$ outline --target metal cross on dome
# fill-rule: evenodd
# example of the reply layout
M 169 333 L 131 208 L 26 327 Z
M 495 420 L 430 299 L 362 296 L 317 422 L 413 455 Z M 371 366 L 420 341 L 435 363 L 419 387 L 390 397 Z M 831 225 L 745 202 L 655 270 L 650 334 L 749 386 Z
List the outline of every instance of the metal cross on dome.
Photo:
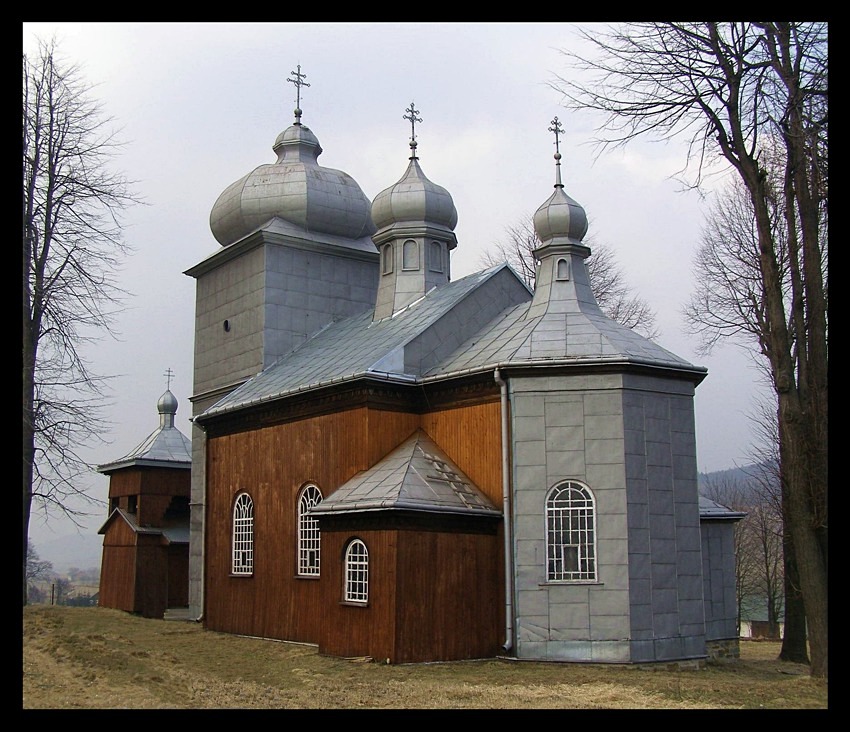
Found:
M 299 63 L 297 66 L 297 71 L 291 71 L 291 75 L 296 78 L 287 78 L 288 82 L 295 84 L 297 91 L 295 115 L 296 115 L 296 122 L 300 123 L 301 112 L 300 105 L 300 90 L 302 86 L 308 87 L 311 85 L 305 81 L 307 75 L 301 73 L 301 67 Z
M 556 152 L 554 158 L 556 162 L 556 179 L 555 188 L 564 188 L 561 179 L 560 165 L 561 155 L 559 149 L 559 135 L 563 133 L 563 129 L 556 115 L 550 124 L 553 125 L 547 130 L 555 133 L 555 137 Z
M 548 131 L 555 133 L 556 155 L 560 157 L 559 146 L 559 134 L 564 132 L 563 128 L 556 115 L 551 122 L 552 126 L 548 128 Z
M 170 390 L 170 385 L 174 372 L 169 368 L 168 367 L 163 375 L 167 377 L 167 389 Z
M 403 115 L 403 118 L 410 121 L 411 125 L 411 133 L 410 146 L 413 153 L 413 157 L 415 157 L 415 149 L 417 146 L 415 132 L 415 122 L 423 122 L 422 118 L 417 116 L 420 113 L 415 109 L 415 105 L 412 101 L 410 107 L 405 110 L 408 114 Z

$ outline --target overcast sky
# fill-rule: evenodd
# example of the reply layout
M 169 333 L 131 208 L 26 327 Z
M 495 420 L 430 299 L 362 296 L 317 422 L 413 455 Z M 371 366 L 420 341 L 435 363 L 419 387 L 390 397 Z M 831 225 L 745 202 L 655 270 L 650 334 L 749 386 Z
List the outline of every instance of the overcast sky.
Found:
M 129 293 L 127 308 L 116 324 L 120 340 L 105 340 L 90 354 L 95 373 L 115 376 L 106 415 L 114 425 L 109 444 L 87 452 L 93 463 L 107 463 L 128 453 L 159 425 L 156 403 L 166 388 L 165 369 L 174 371 L 171 388 L 179 403 L 176 426 L 190 436 L 195 280 L 182 273 L 219 248 L 209 229 L 209 211 L 224 188 L 260 165 L 276 161 L 271 148 L 276 136 L 294 121 L 295 85 L 286 81 L 299 64 L 309 86 L 301 90 L 302 122 L 314 132 L 324 149 L 318 163 L 350 173 L 370 199 L 402 177 L 408 163 L 410 124 L 402 116 L 413 101 L 423 122 L 417 125 L 418 156 L 425 175 L 450 191 L 459 215 L 451 273 L 454 280 L 483 268 L 481 255 L 506 237 L 506 229 L 533 213 L 551 194 L 554 181 L 554 137 L 548 130 L 555 115 L 561 122 L 562 177 L 566 193 L 584 206 L 591 224 L 586 239 L 610 245 L 630 287 L 656 311 L 659 344 L 709 371 L 695 398 L 699 471 L 709 472 L 751 463 L 752 426 L 749 418 L 760 381 L 748 358 L 733 346 L 722 346 L 709 357 L 697 356 L 697 340 L 685 334 L 682 310 L 693 289 L 692 265 L 707 204 L 672 178 L 686 162 L 682 145 L 644 142 L 598 156 L 592 142 L 600 117 L 566 111 L 549 82 L 569 73 L 561 49 L 581 49 L 574 23 L 24 23 L 23 50 L 32 51 L 35 38 L 56 36 L 61 55 L 80 66 L 126 144 L 116 162 L 148 205 L 133 207 L 124 218 L 126 239 L 135 250 L 120 272 L 120 283 Z M 95 532 L 105 520 L 108 478 L 95 472 L 90 477 L 91 494 L 105 502 L 85 524 Z M 70 523 L 53 518 L 46 525 L 35 515 L 30 532 L 35 542 L 75 531 Z

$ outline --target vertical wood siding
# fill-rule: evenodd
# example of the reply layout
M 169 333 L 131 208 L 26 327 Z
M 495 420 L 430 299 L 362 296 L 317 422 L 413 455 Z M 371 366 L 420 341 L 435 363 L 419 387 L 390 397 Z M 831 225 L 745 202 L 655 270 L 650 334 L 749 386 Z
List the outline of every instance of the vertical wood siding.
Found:
M 496 655 L 502 640 L 504 622 L 502 529 L 490 534 L 402 530 L 322 531 L 321 577 L 317 580 L 296 577 L 296 499 L 305 483 L 316 483 L 325 498 L 358 472 L 371 467 L 421 426 L 496 505 L 501 507 L 500 405 L 498 399 L 481 404 L 435 411 L 424 415 L 363 407 L 208 439 L 207 451 L 205 625 L 212 630 L 319 644 L 320 652 L 336 655 L 390 658 L 394 663 L 455 658 L 474 658 Z M 236 496 L 244 490 L 254 501 L 254 566 L 252 576 L 231 576 L 232 509 Z M 370 600 L 367 608 L 343 604 L 343 551 L 355 534 L 367 544 L 370 560 Z
M 116 519 L 110 523 L 104 536 L 100 578 L 99 596 L 98 603 L 101 606 L 133 612 L 135 608 L 135 588 L 136 576 L 135 572 L 136 562 L 135 534 L 123 519 Z
M 482 492 L 499 508 L 502 504 L 501 408 L 499 400 L 481 404 L 436 411 L 422 415 L 422 427 Z
M 211 439 L 208 444 L 207 529 L 205 593 L 205 618 L 209 629 L 304 642 L 316 642 L 324 611 L 320 598 L 320 580 L 296 577 L 296 517 L 298 493 L 308 481 L 317 485 L 325 498 L 356 473 L 367 468 L 409 436 L 418 427 L 419 415 L 359 408 Z M 254 502 L 254 570 L 251 576 L 231 576 L 232 503 L 241 491 L 247 491 Z M 323 545 L 322 574 L 329 561 Z

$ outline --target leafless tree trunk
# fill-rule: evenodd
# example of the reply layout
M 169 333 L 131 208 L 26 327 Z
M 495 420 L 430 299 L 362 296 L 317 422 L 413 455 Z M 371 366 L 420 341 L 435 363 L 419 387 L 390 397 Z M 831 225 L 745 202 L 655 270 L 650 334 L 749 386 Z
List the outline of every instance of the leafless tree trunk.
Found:
M 685 134 L 689 143 L 688 163 L 696 163 L 696 185 L 700 184 L 705 165 L 719 161 L 727 163 L 743 185 L 751 205 L 756 255 L 752 262 L 752 301 L 737 300 L 736 271 L 726 271 L 730 307 L 719 320 L 713 310 L 702 310 L 704 332 L 711 339 L 740 334 L 755 322 L 757 348 L 768 364 L 772 387 L 777 396 L 779 444 L 786 527 L 792 537 L 811 646 L 811 675 L 828 677 L 828 407 L 827 232 L 824 226 L 828 196 L 828 75 L 826 23 L 706 23 L 639 23 L 585 35 L 600 56 L 589 60 L 567 51 L 578 67 L 596 75 L 589 83 L 577 75 L 559 79 L 553 86 L 563 92 L 568 106 L 605 112 L 602 146 L 624 144 L 643 134 L 669 139 Z M 688 316 L 699 322 L 700 305 L 713 302 L 710 293 L 703 288 Z
M 64 65 L 58 57 L 55 41 L 41 42 L 36 57 L 23 56 L 23 163 L 22 167 L 23 313 L 23 605 L 27 602 L 26 562 L 30 517 L 35 508 L 49 515 L 57 510 L 73 518 L 82 512 L 70 499 L 86 496 L 77 479 L 91 469 L 80 456 L 80 447 L 101 436 L 105 427 L 102 416 L 104 378 L 91 373 L 83 353 L 83 345 L 111 333 L 110 326 L 121 296 L 113 275 L 130 248 L 122 242 L 118 213 L 134 200 L 127 181 L 109 167 L 118 146 L 97 103 L 92 101 L 76 67 Z
M 775 394 L 773 399 L 758 404 L 752 418 L 759 440 L 753 459 L 755 468 L 753 477 L 762 485 L 762 494 L 771 501 L 775 512 L 781 517 L 782 527 L 784 606 L 784 630 L 779 658 L 784 661 L 809 664 L 808 643 L 805 615 L 791 533 L 785 529 L 785 514 L 787 509 L 784 503 L 787 491 L 782 488 L 781 464 L 779 458 L 779 443 Z
M 601 309 L 611 318 L 622 325 L 632 329 L 650 339 L 659 337 L 656 327 L 656 315 L 643 299 L 634 294 L 626 282 L 622 271 L 617 262 L 610 246 L 588 243 L 592 253 L 585 261 L 592 290 Z M 528 286 L 533 289 L 536 281 L 536 266 L 533 251 L 541 245 L 534 230 L 533 217 L 529 216 L 507 230 L 507 240 L 496 244 L 481 256 L 481 263 L 487 267 L 506 262 L 511 266 Z

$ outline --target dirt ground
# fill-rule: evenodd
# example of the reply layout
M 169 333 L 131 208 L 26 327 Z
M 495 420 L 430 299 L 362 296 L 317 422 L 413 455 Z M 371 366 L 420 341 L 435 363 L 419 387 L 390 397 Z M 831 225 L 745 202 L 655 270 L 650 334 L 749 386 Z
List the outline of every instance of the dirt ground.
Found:
M 827 682 L 810 679 L 806 665 L 778 662 L 778 642 L 741 641 L 741 658 L 691 669 L 577 664 L 532 663 L 498 659 L 453 663 L 391 666 L 364 659 L 343 659 L 320 656 L 315 647 L 211 632 L 194 622 L 152 620 L 105 608 L 34 605 L 23 609 L 23 710 L 38 709 L 719 709 L 827 709 Z

